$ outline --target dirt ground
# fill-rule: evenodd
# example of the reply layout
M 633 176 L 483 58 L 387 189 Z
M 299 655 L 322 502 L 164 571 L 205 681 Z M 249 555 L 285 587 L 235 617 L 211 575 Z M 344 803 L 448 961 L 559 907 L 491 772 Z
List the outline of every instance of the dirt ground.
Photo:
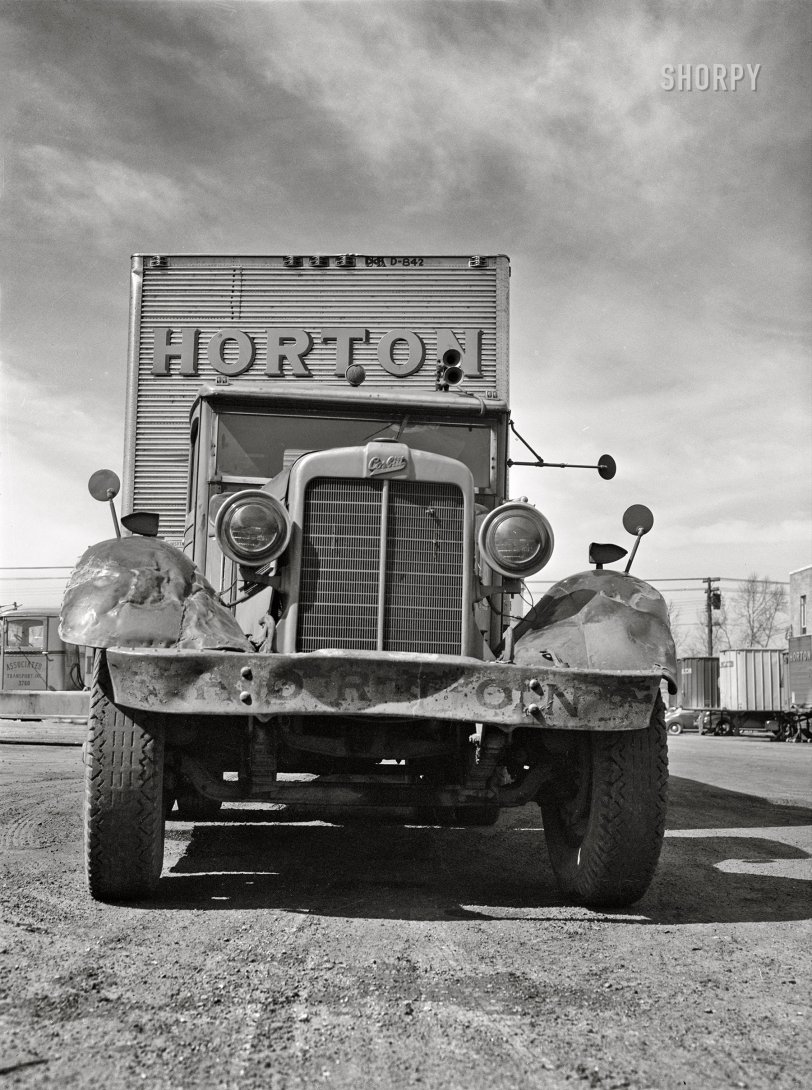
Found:
M 340 824 L 295 819 L 281 810 L 227 808 L 228 822 L 169 825 L 165 869 L 155 900 L 127 907 L 96 904 L 85 893 L 81 857 L 81 751 L 76 745 L 21 745 L 0 726 L 2 928 L 0 938 L 0 1087 L 121 1088 L 402 1088 L 629 1088 L 804 1087 L 810 1081 L 810 924 L 812 747 L 685 735 L 669 740 L 672 772 L 668 831 L 658 874 L 648 895 L 629 912 L 603 913 L 570 906 L 557 894 L 546 855 L 538 807 L 507 811 L 494 828 L 466 830 L 365 821 Z M 40 742 L 75 741 L 77 730 L 36 724 Z

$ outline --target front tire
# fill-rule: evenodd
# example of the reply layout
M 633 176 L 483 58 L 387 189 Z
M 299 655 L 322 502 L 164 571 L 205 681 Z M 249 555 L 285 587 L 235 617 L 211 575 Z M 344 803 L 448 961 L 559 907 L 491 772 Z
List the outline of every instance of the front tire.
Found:
M 147 716 L 137 722 L 122 708 L 112 703 L 110 682 L 105 652 L 97 651 L 91 692 L 85 788 L 85 860 L 88 888 L 93 898 L 103 901 L 133 900 L 148 896 L 155 889 L 162 869 L 165 827 L 163 790 L 164 740 L 160 722 Z
M 583 904 L 608 907 L 629 905 L 642 897 L 651 882 L 659 858 L 665 826 L 668 772 L 667 740 L 662 699 L 658 695 L 648 729 L 618 732 L 593 732 L 577 739 L 570 755 L 571 762 L 561 790 L 542 798 L 543 825 L 552 867 L 561 891 Z

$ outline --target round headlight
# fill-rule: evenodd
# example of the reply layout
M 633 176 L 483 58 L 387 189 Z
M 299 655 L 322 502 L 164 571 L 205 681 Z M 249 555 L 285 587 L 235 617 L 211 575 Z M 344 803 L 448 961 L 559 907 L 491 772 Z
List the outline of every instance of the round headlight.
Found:
M 286 510 L 281 503 L 266 493 L 255 488 L 236 493 L 228 498 L 217 513 L 215 531 L 222 551 L 229 558 L 245 566 L 258 567 L 275 559 L 284 552 L 290 537 L 290 520 Z
M 501 574 L 513 578 L 522 578 L 533 574 L 546 565 L 552 555 L 554 543 L 553 531 L 547 519 L 530 504 L 517 502 L 502 505 L 488 514 L 480 526 L 479 541 L 480 551 L 490 567 Z

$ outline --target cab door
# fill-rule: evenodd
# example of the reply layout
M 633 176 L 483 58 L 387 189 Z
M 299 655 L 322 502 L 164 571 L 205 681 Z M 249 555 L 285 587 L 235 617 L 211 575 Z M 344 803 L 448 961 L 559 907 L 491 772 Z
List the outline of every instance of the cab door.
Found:
M 2 646 L 2 689 L 7 690 L 44 690 L 48 688 L 48 618 L 44 616 L 12 616 L 3 617 Z

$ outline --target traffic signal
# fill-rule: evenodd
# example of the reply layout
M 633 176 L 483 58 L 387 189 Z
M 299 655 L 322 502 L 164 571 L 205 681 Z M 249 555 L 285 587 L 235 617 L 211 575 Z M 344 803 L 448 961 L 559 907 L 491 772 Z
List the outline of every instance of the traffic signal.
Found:
M 711 595 L 711 605 L 714 610 L 718 610 L 721 609 L 721 590 L 712 590 Z

